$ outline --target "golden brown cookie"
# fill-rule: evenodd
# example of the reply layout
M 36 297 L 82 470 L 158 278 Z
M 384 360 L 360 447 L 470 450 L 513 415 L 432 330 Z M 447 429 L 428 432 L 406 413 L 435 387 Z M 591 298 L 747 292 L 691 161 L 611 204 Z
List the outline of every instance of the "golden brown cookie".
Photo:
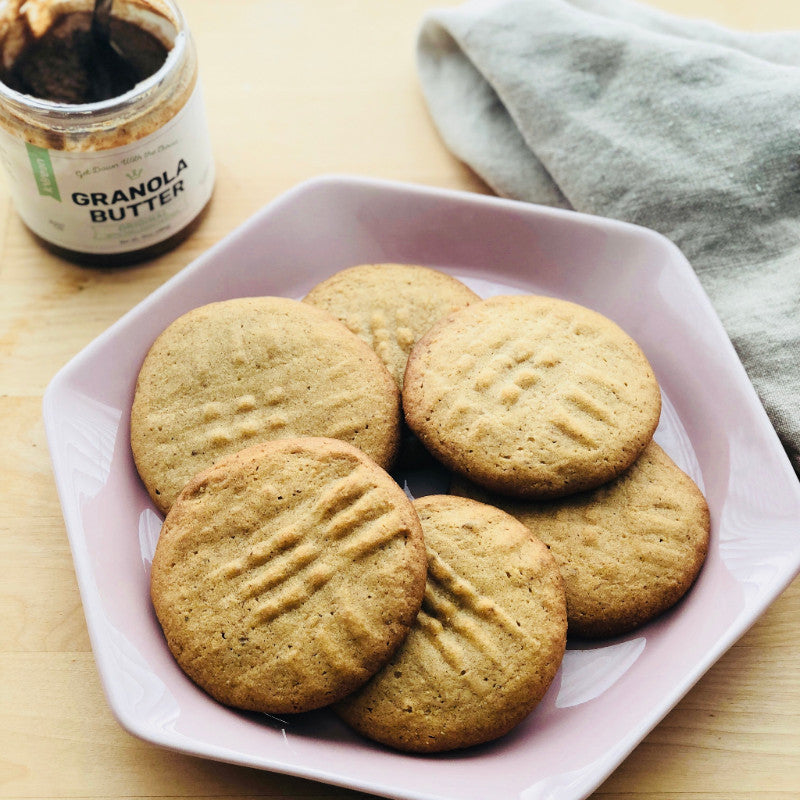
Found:
M 422 266 L 399 264 L 367 264 L 344 269 L 315 286 L 306 296 L 305 301 L 330 312 L 372 347 L 378 354 L 401 388 L 408 355 L 415 342 L 442 317 L 479 299 L 479 296 L 457 279 L 445 273 Z
M 373 351 L 332 316 L 309 305 L 285 298 L 257 297 L 223 301 L 199 307 L 175 320 L 156 340 L 141 366 L 131 412 L 131 444 L 137 469 L 155 504 L 165 512 L 190 477 L 221 457 L 259 441 L 297 436 L 321 436 L 341 439 L 356 445 L 383 467 L 390 466 L 396 454 L 400 435 L 399 393 L 390 375 Z
M 152 564 L 151 597 L 169 647 L 185 674 L 220 702 L 239 708 L 275 713 L 297 712 L 324 706 L 361 685 L 385 663 L 411 627 L 422 600 L 427 570 L 421 526 L 410 501 L 389 475 L 354 447 L 334 439 L 308 438 L 260 443 L 223 459 L 188 483 L 166 516 Z
M 707 503 L 693 480 L 677 467 L 655 442 L 651 442 L 633 466 L 612 482 L 588 492 L 546 502 L 517 501 L 489 493 L 457 479 L 452 492 L 496 505 L 516 517 L 548 545 L 558 564 L 565 582 L 570 634 L 595 638 L 621 634 L 636 628 L 673 606 L 690 589 L 705 559 L 709 543 L 710 521 Z
M 513 728 L 539 703 L 557 672 L 565 652 L 566 614 L 563 584 L 557 566 L 544 544 L 513 518 L 495 508 L 459 497 L 427 496 L 414 502 L 423 528 L 428 556 L 428 578 L 423 606 L 411 631 L 390 662 L 364 687 L 336 704 L 333 709 L 353 728 L 368 737 L 406 752 L 436 752 L 461 748 L 495 739 Z
M 581 305 L 553 298 L 524 295 L 495 297 L 471 305 L 445 318 L 418 342 L 409 358 L 403 390 L 403 406 L 407 423 L 425 445 L 444 465 L 488 489 L 515 496 L 553 497 L 591 488 L 609 480 L 630 466 L 649 441 L 660 419 L 660 389 L 649 363 L 636 343 L 611 320 Z

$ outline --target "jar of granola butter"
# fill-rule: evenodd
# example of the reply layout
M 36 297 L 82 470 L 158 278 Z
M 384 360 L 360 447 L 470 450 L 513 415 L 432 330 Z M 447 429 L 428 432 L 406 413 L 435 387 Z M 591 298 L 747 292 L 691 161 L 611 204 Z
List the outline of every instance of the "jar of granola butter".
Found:
M 9 191 L 23 222 L 46 247 L 77 263 L 113 267 L 152 258 L 178 244 L 194 229 L 210 199 L 214 180 L 214 165 L 198 77 L 195 46 L 181 12 L 171 0 L 115 0 L 109 24 L 114 53 L 100 47 L 91 26 L 94 0 L 0 0 L 0 155 L 9 177 Z

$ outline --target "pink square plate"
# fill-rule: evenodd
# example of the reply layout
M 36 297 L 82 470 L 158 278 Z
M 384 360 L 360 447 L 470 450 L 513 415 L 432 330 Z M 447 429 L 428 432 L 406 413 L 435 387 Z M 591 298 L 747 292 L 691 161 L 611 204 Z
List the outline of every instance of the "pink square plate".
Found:
M 791 581 L 800 568 L 800 486 L 730 342 L 687 261 L 672 243 L 652 231 L 610 220 L 484 196 L 333 175 L 311 180 L 283 195 L 153 293 L 86 348 L 56 375 L 44 395 L 44 416 L 55 475 L 96 662 L 110 706 L 123 727 L 147 741 L 190 754 L 295 775 L 389 797 L 425 800 L 483 800 L 487 797 L 572 800 L 588 796 Z M 532 292 L 570 299 L 600 311 L 620 323 L 643 347 L 662 386 L 664 406 L 656 438 L 706 494 L 712 514 L 712 547 L 697 583 L 676 609 L 630 635 L 601 643 L 570 643 L 561 670 L 541 705 L 512 733 L 494 743 L 447 755 L 420 757 L 397 753 L 358 738 L 326 710 L 286 719 L 237 712 L 217 704 L 185 678 L 169 655 L 148 598 L 149 566 L 161 521 L 137 477 L 130 452 L 128 416 L 139 365 L 156 335 L 179 314 L 204 303 L 237 296 L 280 295 L 300 298 L 319 280 L 348 265 L 378 262 L 422 263 L 455 274 L 481 294 Z M 425 492 L 425 477 L 403 476 L 412 492 Z

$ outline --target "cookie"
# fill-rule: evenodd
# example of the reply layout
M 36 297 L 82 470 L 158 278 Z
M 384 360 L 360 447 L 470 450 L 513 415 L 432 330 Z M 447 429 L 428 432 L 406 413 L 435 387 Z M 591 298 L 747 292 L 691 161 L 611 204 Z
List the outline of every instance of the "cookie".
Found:
M 558 564 L 565 582 L 570 635 L 594 638 L 614 636 L 631 631 L 672 607 L 689 590 L 704 563 L 709 545 L 710 521 L 708 506 L 697 485 L 652 441 L 630 469 L 608 484 L 588 492 L 546 502 L 522 502 L 486 492 L 462 481 L 455 481 L 452 492 L 494 504 L 516 517 L 548 545 Z
M 491 490 L 521 497 L 554 497 L 591 488 L 608 481 L 630 466 L 651 438 L 659 420 L 661 404 L 660 389 L 650 365 L 636 342 L 612 321 L 597 312 L 568 301 L 532 295 L 494 297 L 468 306 L 439 322 L 412 350 L 405 375 L 403 401 L 406 422 L 430 451 L 450 469 Z
M 306 302 L 329 311 L 376 351 L 401 388 L 408 355 L 416 341 L 442 317 L 479 299 L 478 295 L 454 277 L 428 267 L 400 264 L 365 264 L 342 270 L 314 287 L 305 298 Z
M 421 526 L 410 500 L 385 471 L 352 446 L 334 439 L 304 438 L 265 442 L 226 457 L 188 483 L 166 516 L 152 563 L 151 598 L 171 653 L 188 676 L 218 701 L 233 707 L 272 713 L 299 712 L 325 706 L 358 687 L 384 664 L 408 632 L 421 605 L 427 567 Z
M 518 724 L 539 703 L 556 674 L 565 652 L 566 612 L 563 583 L 555 562 L 545 546 L 514 518 L 492 507 L 463 498 L 439 495 L 417 499 L 414 504 L 422 524 L 428 556 L 428 581 L 422 608 L 407 638 L 387 665 L 361 689 L 334 705 L 335 712 L 348 724 L 367 737 L 405 752 L 441 752 L 494 740 Z
M 166 511 L 190 477 L 224 456 L 259 441 L 300 436 L 320 436 L 341 439 L 357 446 L 381 466 L 389 468 L 397 452 L 400 435 L 399 390 L 374 351 L 329 314 L 304 303 L 279 297 L 254 297 L 217 302 L 194 309 L 173 322 L 157 339 L 144 360 L 137 381 L 131 414 L 131 444 L 136 466 L 149 494 L 160 510 Z

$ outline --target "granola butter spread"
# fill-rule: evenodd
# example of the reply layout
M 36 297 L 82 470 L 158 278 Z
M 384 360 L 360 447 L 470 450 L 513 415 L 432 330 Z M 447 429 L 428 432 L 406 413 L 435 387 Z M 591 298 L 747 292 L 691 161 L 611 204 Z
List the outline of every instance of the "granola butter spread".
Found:
M 136 84 L 155 73 L 166 61 L 168 48 L 153 35 L 131 23 L 114 19 L 111 33 L 119 54 L 112 59 L 96 41 L 91 30 L 92 15 L 88 12 L 72 12 L 57 18 L 49 29 L 38 39 L 31 36 L 30 41 L 15 59 L 9 70 L 0 71 L 0 78 L 9 87 L 21 93 L 45 100 L 61 103 L 76 104 L 91 103 L 111 99 L 133 89 Z
M 169 0 L 115 0 L 110 26 L 113 53 L 95 38 L 91 26 L 92 0 L 36 0 L 0 2 L 0 155 L 10 176 L 9 188 L 20 216 L 36 237 L 51 249 L 77 262 L 111 266 L 149 258 L 177 244 L 194 228 L 211 195 L 215 173 L 197 74 L 197 62 L 193 42 L 178 8 Z

